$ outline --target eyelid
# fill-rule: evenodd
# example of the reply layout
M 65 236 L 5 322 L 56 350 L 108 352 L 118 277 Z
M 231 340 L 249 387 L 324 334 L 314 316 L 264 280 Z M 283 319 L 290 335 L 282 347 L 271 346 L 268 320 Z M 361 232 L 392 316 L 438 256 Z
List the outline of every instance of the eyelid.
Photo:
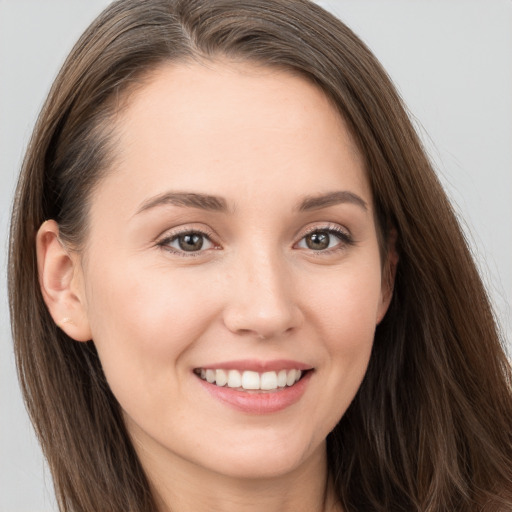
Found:
M 311 251 L 314 254 L 319 256 L 328 254 L 342 250 L 349 246 L 354 245 L 355 241 L 352 236 L 349 230 L 337 224 L 331 222 L 327 222 L 323 224 L 316 224 L 307 228 L 306 230 L 302 232 L 298 241 L 293 245 L 296 246 L 309 235 L 316 232 L 327 232 L 339 238 L 341 242 L 334 247 L 328 249 L 315 251 L 307 248 L 299 248 Z
M 215 239 L 216 237 L 213 231 L 209 229 L 199 228 L 189 225 L 168 230 L 159 236 L 155 245 L 172 254 L 184 257 L 196 257 L 202 255 L 207 251 L 220 249 L 220 244 Z M 172 248 L 169 244 L 180 236 L 187 234 L 197 234 L 202 236 L 210 242 L 214 246 L 211 248 L 198 250 L 189 252 Z
M 346 228 L 345 228 L 338 224 L 330 222 L 326 222 L 324 223 L 316 223 L 313 225 L 306 228 L 302 233 L 301 238 L 315 232 L 320 231 L 332 231 L 338 233 L 347 237 L 351 237 L 350 231 Z
M 202 255 L 206 252 L 213 250 L 217 250 L 221 248 L 220 244 L 215 240 L 218 238 L 211 228 L 200 227 L 196 227 L 192 225 L 187 225 L 168 230 L 157 238 L 156 245 L 169 252 L 176 255 L 186 257 L 196 257 Z M 334 247 L 317 251 L 309 249 L 309 251 L 317 255 L 328 254 L 342 250 L 351 245 L 356 243 L 348 229 L 332 222 L 326 222 L 321 224 L 316 224 L 308 227 L 300 233 L 300 237 L 294 245 L 295 248 L 304 238 L 310 234 L 323 231 L 332 234 L 340 239 L 340 243 Z M 169 243 L 181 235 L 193 233 L 201 235 L 211 243 L 214 247 L 206 249 L 202 249 L 188 252 L 170 247 Z

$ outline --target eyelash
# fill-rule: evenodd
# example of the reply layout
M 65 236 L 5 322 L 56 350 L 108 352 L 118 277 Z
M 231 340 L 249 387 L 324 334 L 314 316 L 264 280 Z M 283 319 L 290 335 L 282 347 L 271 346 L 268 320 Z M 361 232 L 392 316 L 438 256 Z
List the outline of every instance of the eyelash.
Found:
M 309 229 L 303 234 L 298 243 L 302 241 L 307 237 L 315 233 L 325 233 L 337 237 L 340 241 L 336 246 L 322 250 L 308 249 L 316 256 L 320 256 L 337 252 L 355 244 L 354 240 L 348 232 L 335 225 L 329 224 L 324 226 L 316 226 Z M 198 257 L 204 252 L 209 249 L 193 251 L 178 250 L 170 247 L 170 244 L 178 240 L 180 236 L 189 235 L 196 235 L 201 237 L 205 240 L 212 244 L 214 249 L 219 248 L 213 240 L 213 233 L 197 229 L 186 229 L 173 233 L 169 236 L 167 236 L 157 243 L 158 246 L 171 253 L 183 257 Z
M 341 241 L 333 247 L 322 250 L 317 250 L 309 249 L 315 256 L 319 256 L 331 254 L 341 251 L 355 244 L 355 242 L 349 232 L 336 225 L 328 224 L 320 227 L 316 226 L 309 229 L 304 233 L 299 241 L 300 242 L 309 236 L 315 233 L 326 233 L 329 235 L 333 235 Z
M 198 229 L 184 229 L 180 231 L 175 232 L 158 242 L 157 245 L 163 249 L 173 254 L 183 257 L 197 257 L 201 255 L 204 251 L 199 250 L 197 251 L 190 251 L 178 250 L 171 247 L 170 246 L 171 243 L 179 239 L 180 236 L 189 235 L 195 235 L 199 236 L 208 241 L 215 247 L 213 248 L 218 248 L 212 239 L 213 232 L 205 231 Z

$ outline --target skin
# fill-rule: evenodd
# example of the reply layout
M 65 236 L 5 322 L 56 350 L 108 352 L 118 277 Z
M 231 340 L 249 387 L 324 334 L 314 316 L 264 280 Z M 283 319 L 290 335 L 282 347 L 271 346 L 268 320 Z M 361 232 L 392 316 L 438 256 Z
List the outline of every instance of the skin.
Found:
M 51 220 L 42 226 L 37 237 L 38 257 L 43 295 L 56 322 L 76 341 L 94 340 L 109 384 L 121 407 L 136 450 L 148 475 L 162 510 L 185 511 L 195 510 L 238 511 L 339 510 L 327 474 L 325 439 L 349 406 L 366 372 L 376 326 L 384 316 L 391 297 L 391 281 L 383 278 L 383 269 L 393 269 L 393 262 L 380 261 L 372 198 L 361 157 L 342 119 L 319 89 L 303 79 L 286 72 L 221 61 L 163 66 L 133 95 L 118 121 L 118 159 L 95 192 L 90 209 L 90 228 L 84 252 L 72 252 L 58 240 L 58 225 Z M 293 359 L 314 368 L 304 394 L 297 403 L 277 413 L 258 415 L 237 411 L 207 394 L 193 370 L 219 361 Z M 167 191 L 217 195 L 226 203 L 227 211 L 212 211 L 169 203 L 147 206 Z M 342 200 L 302 212 L 296 208 L 304 199 L 338 191 L 350 192 L 362 202 Z M 174 235 L 187 230 L 207 232 L 201 251 L 184 253 Z M 307 247 L 311 228 L 328 237 L 329 249 Z M 327 232 L 328 228 L 341 230 L 342 236 Z

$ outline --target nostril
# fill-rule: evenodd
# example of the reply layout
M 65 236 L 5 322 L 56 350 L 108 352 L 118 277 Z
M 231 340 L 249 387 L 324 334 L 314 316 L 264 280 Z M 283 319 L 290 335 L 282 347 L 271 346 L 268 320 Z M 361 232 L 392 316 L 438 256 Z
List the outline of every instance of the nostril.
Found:
M 265 314 L 253 307 L 241 304 L 237 304 L 224 311 L 223 318 L 225 327 L 230 331 L 238 335 L 246 337 L 252 337 L 257 340 L 262 341 L 277 338 L 281 338 L 290 334 L 300 328 L 303 320 L 301 312 L 297 306 L 293 304 L 288 308 L 274 309 L 271 311 L 266 311 Z

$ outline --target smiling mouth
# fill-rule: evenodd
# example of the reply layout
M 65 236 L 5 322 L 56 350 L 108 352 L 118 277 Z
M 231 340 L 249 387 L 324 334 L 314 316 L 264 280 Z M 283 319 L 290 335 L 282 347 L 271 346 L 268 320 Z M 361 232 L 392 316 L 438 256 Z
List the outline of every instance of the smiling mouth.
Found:
M 209 383 L 219 387 L 225 387 L 240 391 L 264 391 L 268 392 L 277 391 L 292 386 L 298 382 L 309 370 L 303 371 L 296 369 L 285 369 L 278 371 L 269 371 L 260 373 L 253 371 L 241 371 L 232 369 L 228 370 L 222 369 L 210 369 L 198 368 L 193 371 L 200 378 Z

